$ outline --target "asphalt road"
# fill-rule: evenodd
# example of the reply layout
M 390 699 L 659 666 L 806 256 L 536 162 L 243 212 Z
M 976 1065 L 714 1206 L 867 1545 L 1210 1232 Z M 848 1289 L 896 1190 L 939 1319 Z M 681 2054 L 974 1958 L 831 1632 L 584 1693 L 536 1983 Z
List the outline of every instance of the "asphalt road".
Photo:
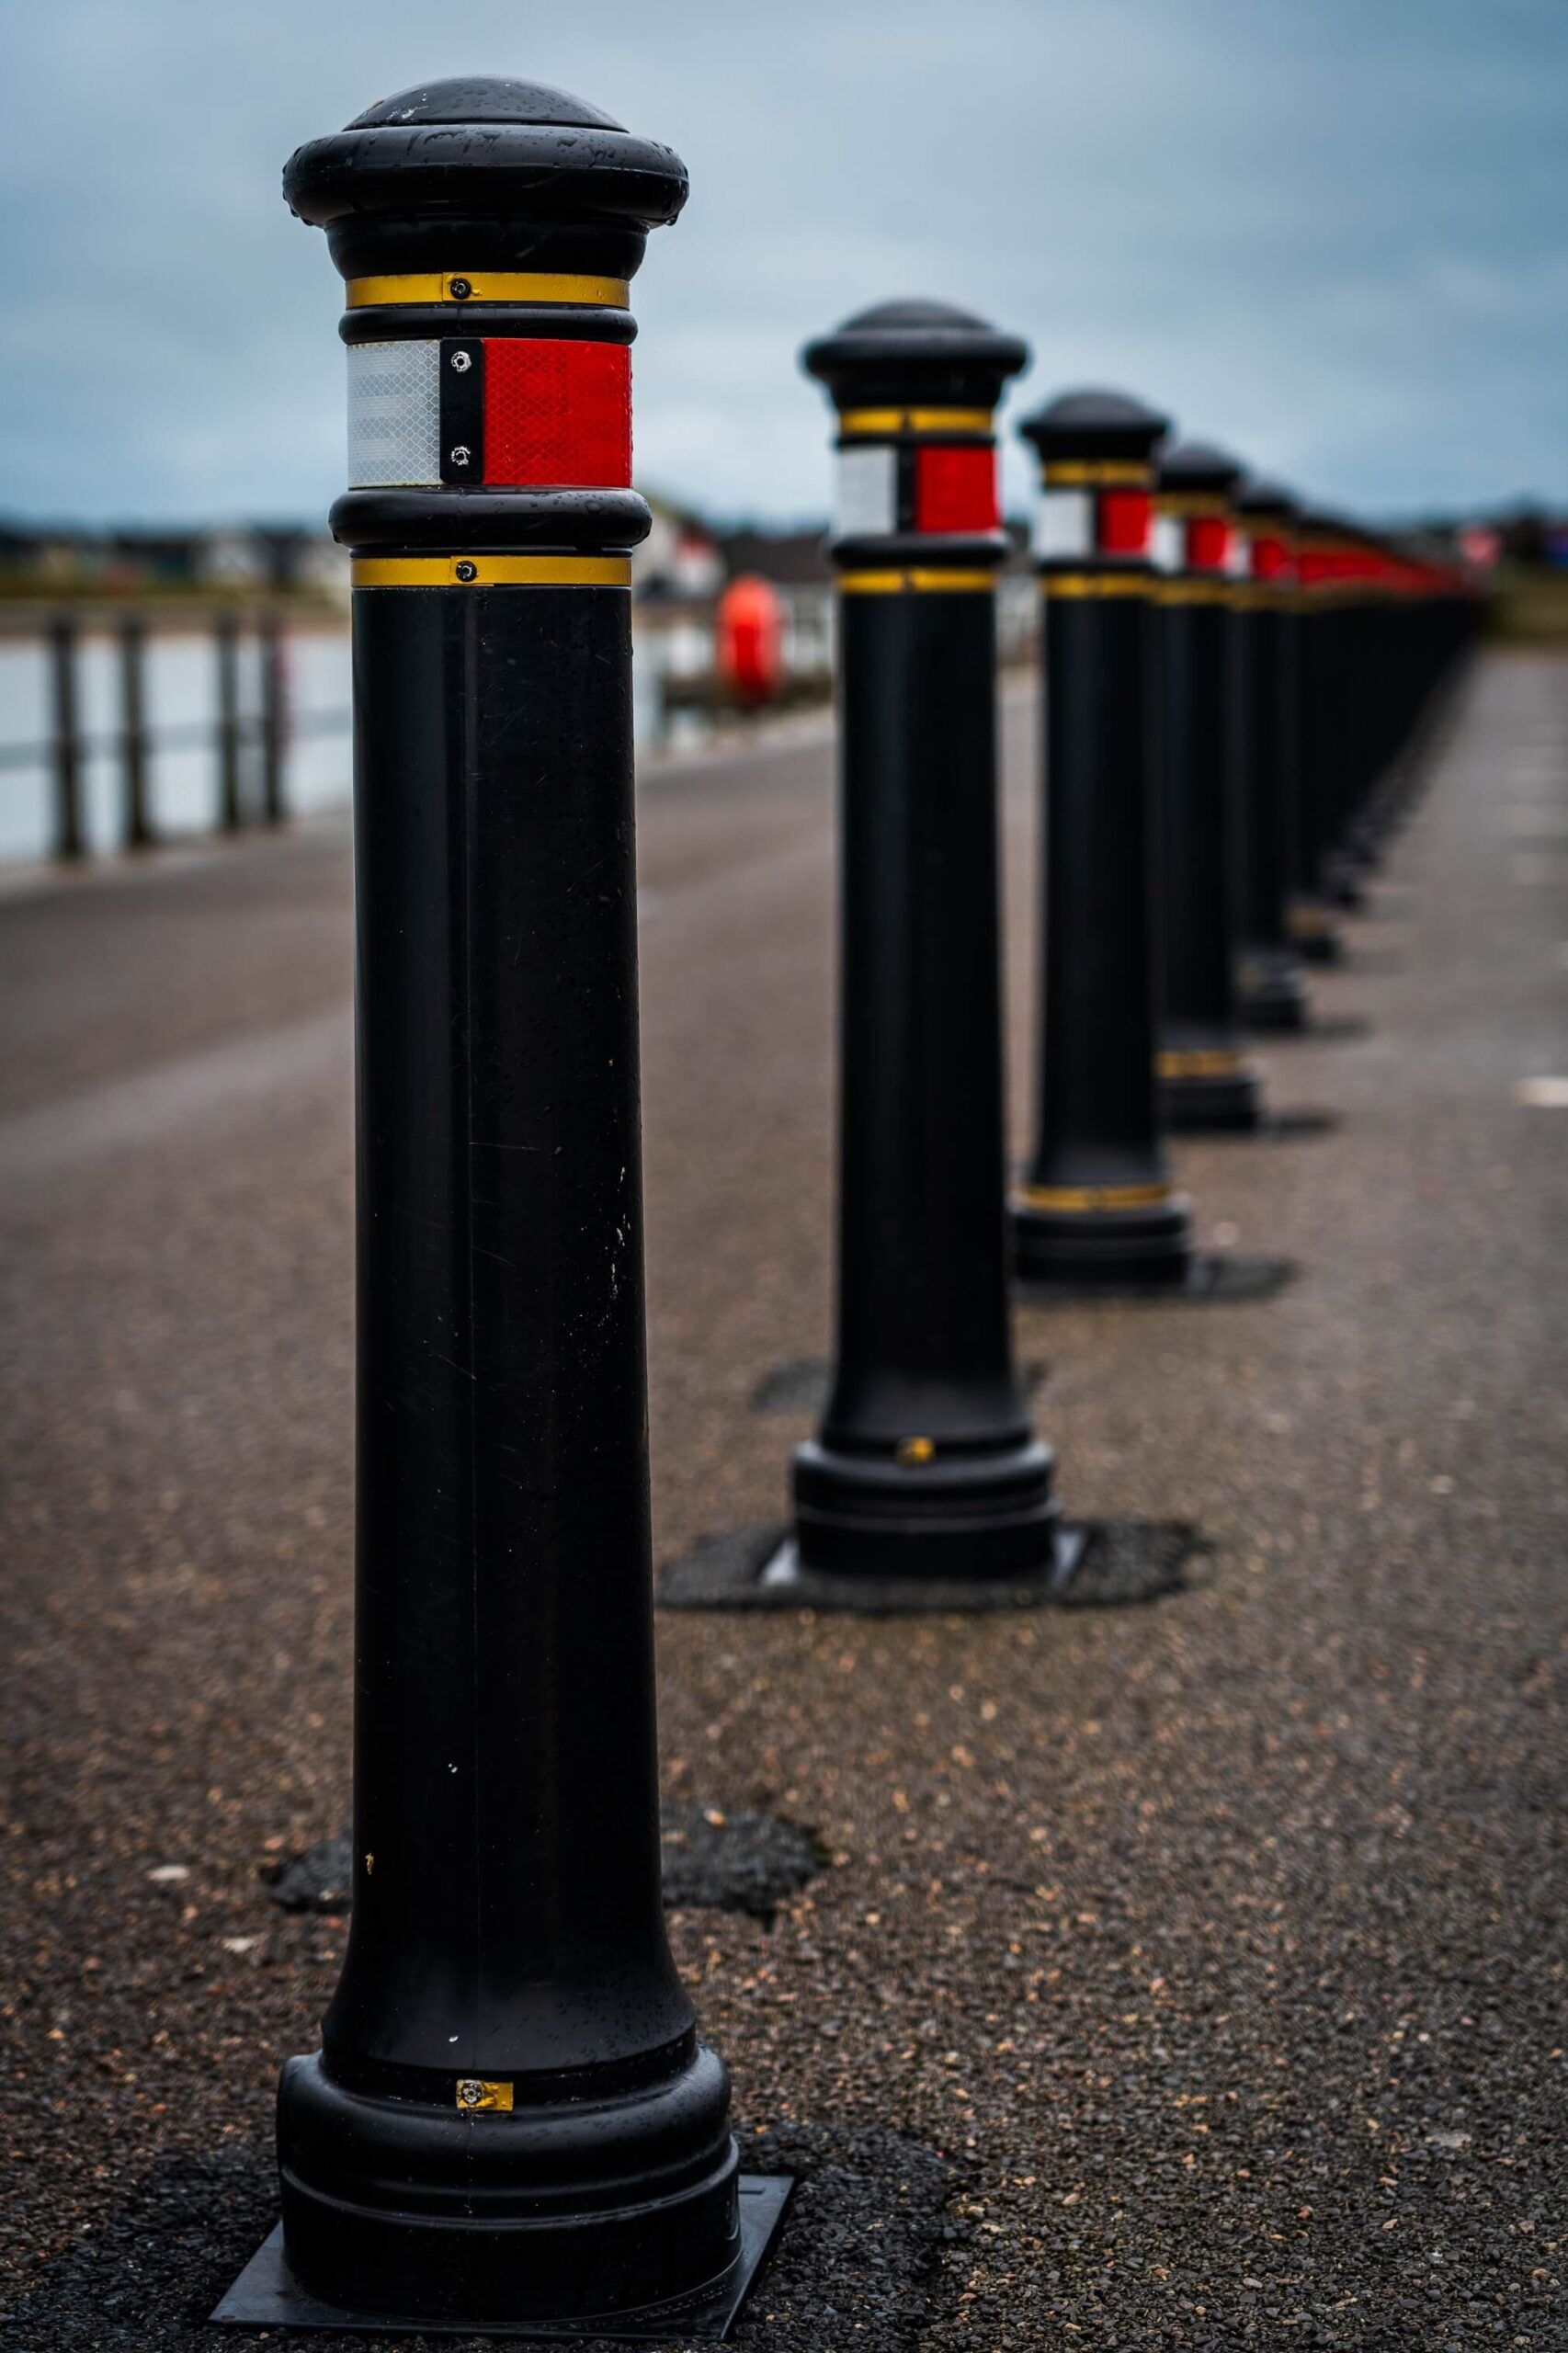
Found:
M 1568 1112 L 1517 1100 L 1520 1084 L 1568 1073 L 1568 664 L 1516 656 L 1485 665 L 1341 970 L 1317 983 L 1324 1013 L 1365 1015 L 1366 1034 L 1267 1054 L 1274 1102 L 1336 1113 L 1332 1133 L 1181 1149 L 1205 1238 L 1300 1262 L 1291 1288 L 1255 1305 L 1070 1308 L 1019 1314 L 1019 1352 L 1048 1366 L 1037 1403 L 1074 1511 L 1197 1519 L 1211 1544 L 1188 1591 L 1143 1608 L 957 1620 L 663 1618 L 659 1663 L 666 1796 L 780 1814 L 814 1831 L 832 1862 L 776 1915 L 683 1909 L 673 1930 L 706 2026 L 731 2063 L 746 2146 L 816 2174 L 739 2341 L 788 2353 L 1025 2347 L 1568 2347 L 1563 2233 L 1568 1425 Z M 263 2224 L 276 2064 L 311 2041 L 344 1941 L 341 1921 L 278 1911 L 260 1873 L 339 1829 L 347 1793 L 350 1518 L 349 875 L 338 828 L 0 902 L 5 1538 L 4 2249 L 18 2347 L 217 2344 L 196 2323 Z M 750 1410 L 765 1374 L 825 1350 L 829 1315 L 831 788 L 824 743 L 653 776 L 642 798 L 644 1075 L 656 1532 L 660 1552 L 781 1508 L 789 1449 L 808 1422 Z M 1006 721 L 1016 1126 L 1024 1127 L 1030 817 L 1028 705 Z

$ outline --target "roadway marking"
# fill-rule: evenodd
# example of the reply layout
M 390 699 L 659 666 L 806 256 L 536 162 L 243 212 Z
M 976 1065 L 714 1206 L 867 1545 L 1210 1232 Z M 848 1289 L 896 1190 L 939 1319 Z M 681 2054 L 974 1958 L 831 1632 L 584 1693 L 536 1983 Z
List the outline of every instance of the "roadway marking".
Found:
M 1515 1101 L 1522 1107 L 1568 1109 L 1568 1076 L 1540 1076 L 1517 1082 L 1515 1088 Z

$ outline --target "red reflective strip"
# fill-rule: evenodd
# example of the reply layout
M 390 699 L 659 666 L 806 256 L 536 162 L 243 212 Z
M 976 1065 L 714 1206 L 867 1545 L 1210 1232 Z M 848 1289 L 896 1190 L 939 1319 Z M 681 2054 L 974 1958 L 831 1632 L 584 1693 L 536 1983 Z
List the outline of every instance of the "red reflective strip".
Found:
M 990 447 L 965 446 L 916 448 L 915 462 L 915 529 L 919 532 L 984 532 L 995 529 L 999 521 L 995 451 Z
M 488 484 L 623 487 L 631 483 L 631 354 L 625 346 L 576 340 L 486 337 L 485 346 L 483 481 Z
M 1251 542 L 1251 574 L 1256 580 L 1277 581 L 1289 577 L 1293 568 L 1288 541 L 1271 537 L 1256 537 Z
M 1191 517 L 1187 524 L 1186 562 L 1187 569 L 1209 572 L 1223 572 L 1228 563 L 1232 535 L 1230 524 L 1222 518 Z
M 1147 552 L 1152 525 L 1153 499 L 1149 493 L 1131 490 L 1104 490 L 1096 494 L 1096 552 L 1108 555 L 1141 556 Z

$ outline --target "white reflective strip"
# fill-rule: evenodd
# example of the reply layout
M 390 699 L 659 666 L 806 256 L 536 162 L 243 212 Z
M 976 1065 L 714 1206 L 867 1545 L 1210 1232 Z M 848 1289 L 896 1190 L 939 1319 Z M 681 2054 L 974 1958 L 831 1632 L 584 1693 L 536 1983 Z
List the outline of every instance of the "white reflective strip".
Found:
M 1243 579 L 1248 576 L 1250 565 L 1250 552 L 1245 535 L 1233 526 L 1229 532 L 1226 562 L 1224 568 L 1227 576 L 1233 579 Z
M 1093 555 L 1096 549 L 1095 492 L 1085 489 L 1046 489 L 1042 492 L 1035 517 L 1034 551 L 1040 559 L 1084 558 Z
M 838 451 L 834 529 L 835 537 L 887 536 L 897 530 L 897 450 L 892 446 L 845 449 Z
M 440 350 L 438 342 L 397 340 L 348 345 L 348 480 L 351 487 L 439 484 Z
M 1185 567 L 1185 529 L 1182 519 L 1175 515 L 1156 513 L 1153 519 L 1150 545 L 1151 561 L 1154 569 L 1163 573 L 1179 574 Z

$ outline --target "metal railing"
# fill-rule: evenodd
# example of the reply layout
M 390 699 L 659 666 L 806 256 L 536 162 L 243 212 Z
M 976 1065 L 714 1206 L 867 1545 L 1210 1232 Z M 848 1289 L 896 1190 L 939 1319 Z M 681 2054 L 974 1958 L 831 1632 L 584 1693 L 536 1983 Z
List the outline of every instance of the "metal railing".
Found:
M 292 708 L 286 655 L 287 621 L 276 608 L 226 608 L 180 620 L 185 628 L 205 625 L 211 642 L 215 692 L 214 715 L 153 725 L 148 719 L 147 670 L 148 618 L 143 611 L 126 611 L 104 620 L 64 607 L 42 624 L 51 725 L 44 739 L 0 743 L 0 772 L 41 771 L 50 781 L 49 854 L 62 862 L 81 860 L 90 851 L 85 810 L 85 772 L 90 759 L 118 756 L 119 782 L 118 843 L 123 850 L 147 849 L 159 840 L 149 782 L 152 759 L 159 753 L 211 747 L 212 825 L 220 834 L 235 834 L 250 824 L 280 826 L 289 817 L 285 779 L 289 747 L 302 737 L 347 733 L 351 721 L 348 708 L 302 712 Z M 81 656 L 84 637 L 107 628 L 115 642 L 119 702 L 116 724 L 95 732 L 83 726 Z M 247 711 L 241 705 L 241 654 L 248 634 L 259 665 L 259 708 Z M 39 633 L 7 631 L 13 645 Z

